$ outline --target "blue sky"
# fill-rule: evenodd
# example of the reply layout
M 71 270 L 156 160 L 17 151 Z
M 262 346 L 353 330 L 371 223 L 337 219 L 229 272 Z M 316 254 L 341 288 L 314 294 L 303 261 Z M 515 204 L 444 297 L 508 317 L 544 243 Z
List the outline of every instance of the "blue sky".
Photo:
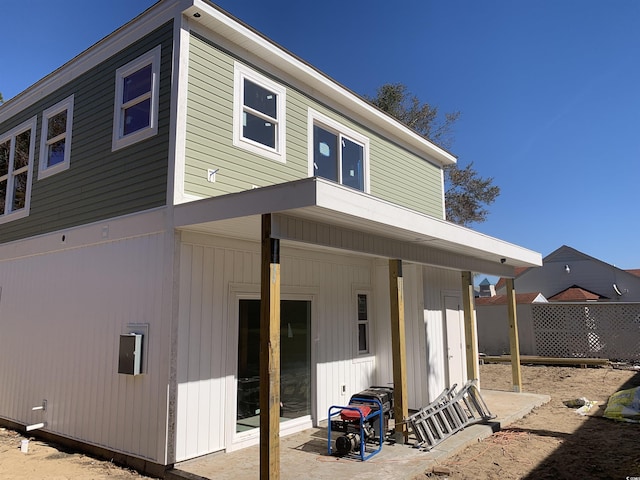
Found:
M 472 161 L 480 175 L 493 178 L 502 191 L 485 223 L 474 225 L 473 229 L 540 252 L 544 256 L 564 244 L 624 269 L 640 268 L 640 222 L 636 211 L 640 177 L 640 64 L 636 55 L 640 48 L 640 2 L 633 0 L 607 2 L 600 0 L 394 0 L 324 0 L 320 2 L 284 0 L 219 0 L 218 5 L 359 94 L 373 95 L 380 84 L 402 82 L 420 99 L 439 107 L 441 112 L 462 111 L 455 128 L 455 140 L 451 148 L 462 168 Z M 3 3 L 4 26 L 0 31 L 0 92 L 8 100 L 156 2 L 152 0 L 113 0 L 87 3 L 79 0 L 9 0 Z

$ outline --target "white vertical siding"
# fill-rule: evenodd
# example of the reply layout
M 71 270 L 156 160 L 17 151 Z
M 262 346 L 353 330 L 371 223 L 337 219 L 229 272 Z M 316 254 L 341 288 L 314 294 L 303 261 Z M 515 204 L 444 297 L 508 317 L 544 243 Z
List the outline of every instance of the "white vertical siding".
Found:
M 24 424 L 47 421 L 47 430 L 57 434 L 161 463 L 165 462 L 167 403 L 168 359 L 165 353 L 169 347 L 170 316 L 163 312 L 170 311 L 170 292 L 166 291 L 165 278 L 170 277 L 165 259 L 167 250 L 171 252 L 171 236 L 159 233 L 24 257 L 0 262 L 0 284 L 2 290 L 0 312 L 0 416 Z M 129 323 L 148 323 L 149 330 L 147 358 L 148 372 L 136 377 L 117 374 L 119 337 Z M 32 412 L 31 407 L 42 403 L 43 398 L 47 400 L 46 412 Z M 54 235 L 50 241 L 59 243 L 59 235 Z
M 419 409 L 428 404 L 428 392 L 427 383 L 429 372 L 426 351 L 426 336 L 424 320 L 424 299 L 422 269 L 419 265 L 405 265 L 403 269 L 405 310 L 405 328 L 407 359 L 408 406 L 412 409 Z
M 418 409 L 428 404 L 428 380 L 432 364 L 428 362 L 427 351 L 427 342 L 424 315 L 424 297 L 422 271 L 422 267 L 413 264 L 403 263 L 403 276 L 405 315 L 405 329 L 407 360 L 407 401 L 410 409 Z M 383 300 L 377 304 L 378 312 L 376 327 L 376 348 L 377 356 L 376 383 L 382 385 L 393 384 L 393 374 L 388 276 L 389 272 L 389 262 L 381 260 L 376 263 L 375 279 L 377 297 Z
M 182 244 L 180 258 L 180 287 L 177 367 L 178 371 L 178 391 L 176 457 L 178 461 L 222 449 L 225 445 L 225 387 L 227 346 L 227 322 L 223 320 L 227 302 L 228 283 L 244 273 L 242 253 L 222 248 L 192 244 Z
M 427 380 L 429 402 L 436 398 L 447 385 L 446 370 L 447 349 L 445 343 L 443 294 L 452 295 L 461 293 L 461 281 L 460 272 L 424 266 L 423 271 L 424 295 L 424 319 L 426 330 L 428 367 L 428 382 Z
M 238 292 L 248 292 L 257 295 L 260 287 L 260 257 L 259 244 L 183 232 L 180 259 L 180 288 L 178 340 L 178 386 L 176 462 L 229 447 L 229 439 L 233 437 L 235 406 L 235 392 L 231 391 L 236 371 L 237 339 L 237 322 L 235 306 Z M 355 360 L 356 308 L 355 289 L 366 289 L 371 287 L 372 264 L 370 259 L 298 249 L 283 245 L 281 249 L 281 297 L 301 296 L 313 299 L 311 343 L 314 385 L 312 389 L 315 421 L 325 419 L 330 405 L 346 403 L 351 395 L 374 384 L 375 356 Z M 346 385 L 346 395 L 340 395 L 340 385 Z

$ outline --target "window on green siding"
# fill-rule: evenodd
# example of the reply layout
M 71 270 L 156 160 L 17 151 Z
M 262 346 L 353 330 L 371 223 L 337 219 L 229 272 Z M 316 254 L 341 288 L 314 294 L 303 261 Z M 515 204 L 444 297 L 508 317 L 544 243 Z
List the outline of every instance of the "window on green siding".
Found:
M 115 101 L 112 149 L 116 150 L 153 136 L 157 131 L 159 96 L 159 76 L 161 47 L 158 46 L 135 60 L 119 68 L 116 72 L 116 96 Z
M 0 136 L 0 224 L 27 216 L 29 212 L 31 187 L 34 159 L 36 116 L 33 119 Z
M 265 157 L 282 162 L 285 162 L 285 98 L 286 92 L 283 87 L 243 65 L 235 62 L 234 97 L 234 112 L 233 141 L 236 146 Z
M 38 179 L 42 179 L 69 168 L 70 160 L 71 138 L 73 118 L 73 111 L 74 97 L 73 95 L 43 112 L 41 137 L 40 146 L 40 159 L 39 164 Z
M 309 170 L 309 175 L 325 178 L 361 191 L 369 192 L 368 177 L 368 149 L 369 143 L 367 138 L 356 132 L 343 126 L 329 118 L 310 110 L 309 114 L 310 136 L 311 141 L 310 154 L 311 163 Z

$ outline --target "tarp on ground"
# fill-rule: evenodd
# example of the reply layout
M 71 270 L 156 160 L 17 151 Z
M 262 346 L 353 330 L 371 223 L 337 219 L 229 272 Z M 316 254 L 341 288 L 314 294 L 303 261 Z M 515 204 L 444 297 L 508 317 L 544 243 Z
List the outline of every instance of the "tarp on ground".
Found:
M 607 406 L 603 415 L 604 417 L 619 421 L 634 423 L 640 423 L 640 387 L 633 388 L 619 391 L 610 396 Z

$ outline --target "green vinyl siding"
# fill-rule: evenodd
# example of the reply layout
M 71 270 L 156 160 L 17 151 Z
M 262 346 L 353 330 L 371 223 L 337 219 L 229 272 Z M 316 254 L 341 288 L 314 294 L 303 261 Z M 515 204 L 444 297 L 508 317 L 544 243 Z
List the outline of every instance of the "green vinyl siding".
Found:
M 260 70 L 238 59 L 197 34 L 191 34 L 190 42 L 184 189 L 186 194 L 201 197 L 216 196 L 250 189 L 254 186 L 265 186 L 308 177 L 308 113 L 309 107 L 370 139 L 370 193 L 374 196 L 438 218 L 443 217 L 442 180 L 440 167 L 423 159 L 331 109 L 270 75 L 266 75 L 286 88 L 286 154 L 285 163 L 259 156 L 233 144 L 233 117 L 234 61 L 244 63 L 262 74 Z M 214 184 L 207 181 L 207 169 L 219 169 Z
M 233 145 L 233 107 L 234 59 L 228 54 L 218 49 L 199 36 L 192 34 L 190 48 L 186 146 L 185 193 L 202 197 L 214 196 L 251 189 L 253 185 L 262 186 L 286 182 L 305 177 L 307 173 L 306 159 L 298 154 L 295 145 L 306 143 L 306 132 L 300 132 L 299 128 L 289 126 L 292 112 L 300 102 L 293 99 L 291 89 L 287 90 L 286 164 L 262 157 Z M 215 183 L 208 183 L 207 178 L 207 169 L 219 169 Z
M 438 218 L 443 218 L 442 177 L 440 168 L 390 142 L 372 137 L 370 147 L 371 165 L 370 169 L 371 183 L 371 194 L 377 197 Z
M 5 242 L 93 222 L 164 205 L 166 201 L 171 83 L 173 26 L 168 23 L 63 86 L 55 92 L 38 101 L 8 121 L 0 125 L 0 133 L 5 132 L 25 119 L 38 115 L 34 172 L 29 216 L 0 225 L 0 242 Z M 161 44 L 161 54 L 158 135 L 113 152 L 112 139 L 116 69 Z M 42 112 L 73 93 L 74 99 L 70 168 L 42 180 L 38 180 L 38 167 Z

